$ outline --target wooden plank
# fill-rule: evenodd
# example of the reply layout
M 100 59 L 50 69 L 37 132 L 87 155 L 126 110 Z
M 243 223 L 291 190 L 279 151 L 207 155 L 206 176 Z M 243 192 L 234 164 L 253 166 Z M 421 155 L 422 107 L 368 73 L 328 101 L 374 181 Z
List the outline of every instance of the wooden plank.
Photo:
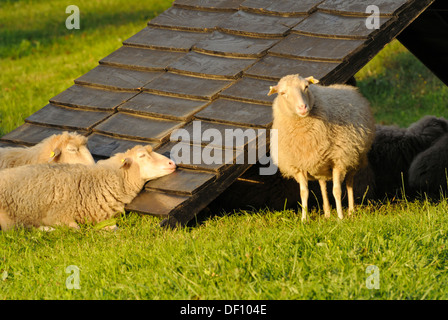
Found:
M 184 31 L 147 27 L 142 30 L 125 41 L 124 40 L 123 45 L 142 47 L 146 48 L 184 52 L 188 52 L 194 44 L 208 37 L 209 33 L 203 33 Z
M 160 143 L 153 142 L 133 140 L 124 139 L 103 134 L 95 133 L 88 136 L 88 147 L 92 154 L 100 158 L 108 158 L 112 156 L 117 153 L 125 152 L 130 149 L 137 145 L 150 145 L 154 148 L 158 147 Z
M 98 123 L 112 115 L 112 112 L 97 111 L 83 110 L 75 108 L 71 108 L 58 106 L 51 104 L 49 104 L 44 107 L 25 119 L 25 122 L 58 127 L 70 130 L 77 130 L 79 129 L 88 131 Z
M 362 17 L 344 16 L 324 13 L 322 12 L 315 12 L 291 30 L 292 32 L 301 34 L 310 35 L 333 38 L 348 39 L 367 39 L 368 37 L 372 37 L 381 29 L 370 29 L 366 27 L 366 18 Z M 379 23 L 380 28 L 391 19 L 388 17 L 381 17 Z
M 206 79 L 175 74 L 170 72 L 168 72 L 143 87 L 143 90 L 154 93 L 159 93 L 172 96 L 196 99 L 211 100 L 215 98 L 219 92 L 231 84 L 233 82 L 222 80 L 210 79 Z
M 114 91 L 99 89 L 77 85 L 73 85 L 58 95 L 50 99 L 50 103 L 73 107 L 86 108 L 96 110 L 112 110 L 135 95 L 135 92 Z
M 146 190 L 142 190 L 137 196 L 131 203 L 126 205 L 125 208 L 128 211 L 135 211 L 144 213 L 148 213 L 155 216 L 164 217 L 168 217 L 169 213 L 178 207 L 183 203 L 189 199 L 189 197 L 184 195 L 168 194 L 161 192 L 152 191 Z
M 165 72 L 153 72 L 133 70 L 100 65 L 75 80 L 75 84 L 102 87 L 116 90 L 139 91 L 141 87 L 163 74 Z
M 408 2 L 408 0 L 369 0 L 368 3 L 364 1 L 354 0 L 327 0 L 318 6 L 318 10 L 325 12 L 332 13 L 348 15 L 354 15 L 363 17 L 371 15 L 370 11 L 366 13 L 366 9 L 368 5 L 373 5 L 378 6 L 381 16 L 392 16 L 394 12 L 398 10 Z
M 193 46 L 193 50 L 199 52 L 223 55 L 225 56 L 246 57 L 260 57 L 264 55 L 270 47 L 279 42 L 282 38 L 273 39 L 269 38 L 268 39 L 247 37 L 223 33 L 218 31 L 215 31 L 207 38 L 197 43 Z
M 231 153 L 227 152 L 228 159 L 226 159 L 226 150 L 211 146 L 191 145 L 188 140 L 187 143 L 170 141 L 154 150 L 172 159 L 178 167 L 196 170 L 211 171 L 219 174 L 223 170 L 235 161 L 237 154 L 231 150 Z
M 147 140 L 152 141 L 161 142 L 167 139 L 172 130 L 176 129 L 183 124 L 183 122 L 146 117 L 120 112 L 115 114 L 105 121 L 93 128 L 94 132 L 106 133 L 115 136 L 131 139 Z
M 217 30 L 226 32 L 227 33 L 261 37 L 279 37 L 284 35 L 293 27 L 305 18 L 305 16 L 293 17 L 288 17 L 265 15 L 242 11 L 238 11 L 217 26 Z
M 42 126 L 29 123 L 25 123 L 2 137 L 2 140 L 29 146 L 34 145 L 38 143 L 44 139 L 54 134 L 60 134 L 67 130 L 60 128 Z M 86 135 L 89 133 L 83 130 L 76 130 L 79 134 Z
M 100 60 L 100 64 L 119 67 L 125 67 L 133 69 L 151 71 L 165 71 L 166 67 L 170 64 L 181 58 L 186 53 L 179 52 L 165 51 L 142 48 L 123 46 L 106 57 Z
M 358 49 L 364 44 L 364 40 L 357 40 L 335 39 L 316 37 L 295 34 L 291 34 L 282 41 L 269 50 L 269 54 L 285 57 L 299 58 L 317 61 L 334 62 L 341 62 L 348 56 Z
M 340 63 L 330 62 L 319 62 L 304 60 L 279 57 L 268 54 L 245 72 L 246 75 L 264 79 L 277 81 L 282 77 L 289 74 L 298 74 L 308 76 L 313 75 L 317 80 L 325 76 L 339 66 L 340 66 Z
M 254 128 L 213 122 L 196 120 L 189 123 L 181 129 L 183 134 L 174 136 L 180 136 L 179 140 L 184 142 L 185 136 L 189 138 L 191 144 L 206 146 L 213 148 L 217 147 L 221 148 L 243 150 L 247 149 L 248 145 L 254 145 L 257 141 L 258 133 Z M 175 141 L 173 134 L 171 137 L 171 141 Z
M 238 101 L 219 98 L 213 102 L 203 110 L 199 112 L 195 115 L 195 118 L 200 119 L 223 122 L 227 123 L 267 128 L 272 124 L 272 106 L 249 103 Z
M 258 13 L 271 14 L 275 14 L 285 16 L 291 16 L 304 15 L 311 12 L 315 10 L 316 8 L 323 0 L 303 0 L 299 1 L 295 0 L 284 0 L 280 1 L 276 0 L 245 0 L 241 5 L 241 9 Z
M 169 71 L 183 74 L 200 76 L 217 79 L 237 79 L 242 73 L 242 72 L 257 61 L 254 59 L 243 59 L 223 57 L 215 56 L 193 52 L 190 52 L 177 61 L 168 66 Z
M 245 0 L 175 0 L 172 6 L 190 9 L 210 10 L 217 11 L 237 11 L 241 2 Z
M 175 7 L 171 7 L 150 21 L 147 25 L 151 26 L 180 30 L 204 32 L 209 32 L 214 30 L 218 24 L 227 19 L 234 13 L 230 12 L 216 12 L 208 11 L 192 10 Z
M 201 100 L 195 100 L 183 99 L 174 97 L 157 95 L 149 93 L 143 92 L 138 94 L 118 108 L 118 110 L 133 113 L 151 116 L 176 120 L 181 120 L 185 121 L 192 118 L 193 114 L 204 108 L 208 102 Z
M 178 168 L 176 171 L 168 175 L 148 182 L 144 187 L 148 190 L 155 190 L 162 191 L 179 194 L 191 195 L 195 193 L 204 188 L 215 180 L 216 176 L 215 174 L 207 172 L 203 172 L 192 170 L 182 169 Z
M 249 102 L 263 104 L 267 105 L 271 105 L 274 99 L 274 95 L 267 96 L 270 86 L 276 85 L 276 82 L 267 80 L 257 79 L 252 78 L 244 76 L 239 80 L 237 81 L 228 88 L 222 91 L 219 96 L 225 98 L 234 99 Z

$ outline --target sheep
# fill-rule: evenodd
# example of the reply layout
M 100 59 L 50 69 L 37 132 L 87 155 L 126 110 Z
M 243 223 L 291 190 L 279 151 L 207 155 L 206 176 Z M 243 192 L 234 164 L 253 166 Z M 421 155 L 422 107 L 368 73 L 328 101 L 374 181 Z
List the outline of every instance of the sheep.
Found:
M 374 119 L 369 106 L 369 102 L 358 92 L 357 88 L 347 85 L 337 84 L 325 87 L 316 83 L 320 82 L 312 77 L 303 78 L 296 74 L 283 77 L 276 86 L 272 86 L 268 94 L 278 93 L 273 103 L 273 122 L 272 129 L 277 130 L 278 138 L 271 141 L 271 155 L 275 163 L 285 177 L 293 178 L 300 184 L 300 194 L 302 209 L 302 221 L 307 220 L 307 205 L 309 193 L 308 180 L 318 180 L 323 200 L 323 206 L 325 217 L 330 217 L 330 205 L 326 188 L 326 181 L 333 180 L 333 195 L 335 199 L 338 218 L 343 219 L 341 199 L 341 184 L 345 177 L 348 196 L 349 216 L 354 211 L 353 179 L 356 172 L 367 165 L 367 154 L 374 139 L 375 129 Z
M 375 193 L 377 197 L 391 196 L 390 197 L 400 196 L 399 191 L 404 188 L 405 194 L 412 196 L 412 190 L 408 183 L 409 168 L 414 158 L 427 149 L 448 131 L 448 121 L 443 118 L 438 118 L 434 116 L 426 116 L 412 124 L 407 128 L 401 128 L 394 126 L 377 125 L 375 138 L 371 148 L 368 154 L 368 160 L 374 174 L 375 186 Z M 419 158 L 426 158 L 425 155 Z
M 13 168 L 4 169 L 0 177 L 0 225 L 3 232 L 16 226 L 33 227 L 64 225 L 75 228 L 79 228 L 78 223 L 97 223 L 109 219 L 119 212 L 123 212 L 125 204 L 130 203 L 137 195 L 147 181 L 172 173 L 176 168 L 174 162 L 164 156 L 154 152 L 150 146 L 145 147 L 138 145 L 124 153 L 118 154 L 95 165 L 67 164 L 52 165 L 48 164 L 29 165 Z
M 415 192 L 425 192 L 432 198 L 437 198 L 441 192 L 446 193 L 448 185 L 447 179 L 448 173 L 448 133 L 440 138 L 430 147 L 416 156 L 409 167 L 409 177 L 408 179 L 410 188 Z
M 30 164 L 51 163 L 78 163 L 90 165 L 95 163 L 93 158 L 86 145 L 87 143 L 87 138 L 77 133 L 70 133 L 66 131 L 60 134 L 56 134 L 46 138 L 39 143 L 31 147 L 8 147 L 0 148 L 0 169 L 9 168 Z

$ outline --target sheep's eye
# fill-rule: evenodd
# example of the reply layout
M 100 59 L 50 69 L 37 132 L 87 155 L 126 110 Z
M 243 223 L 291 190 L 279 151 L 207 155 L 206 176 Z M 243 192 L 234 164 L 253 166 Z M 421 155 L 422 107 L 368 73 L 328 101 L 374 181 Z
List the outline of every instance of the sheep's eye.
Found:
M 307 84 L 304 89 L 307 90 L 309 86 Z
M 146 156 L 146 154 L 142 153 L 144 154 L 139 155 L 139 158 L 142 158 Z
M 77 152 L 79 150 L 75 148 L 67 148 L 67 151 L 73 153 Z

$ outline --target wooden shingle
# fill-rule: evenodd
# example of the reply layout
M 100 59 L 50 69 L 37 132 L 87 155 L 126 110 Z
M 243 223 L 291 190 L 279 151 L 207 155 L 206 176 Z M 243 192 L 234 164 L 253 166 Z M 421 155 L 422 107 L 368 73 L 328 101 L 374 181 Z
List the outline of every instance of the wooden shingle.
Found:
M 313 13 L 302 22 L 293 28 L 291 32 L 302 34 L 310 35 L 333 38 L 350 39 L 366 39 L 374 33 L 373 31 L 366 26 L 366 18 L 364 17 L 345 16 L 325 13 L 317 11 Z M 379 17 L 379 23 L 380 27 L 382 26 L 392 18 L 388 17 Z
M 271 105 L 275 97 L 274 95 L 268 96 L 267 94 L 269 91 L 270 86 L 276 85 L 276 82 L 267 80 L 257 79 L 252 78 L 243 76 L 243 77 L 234 83 L 229 87 L 221 92 L 219 96 L 225 98 L 234 99 L 249 102 L 262 104 Z M 248 72 L 251 70 L 249 68 Z
M 257 61 L 254 59 L 246 59 L 222 57 L 205 54 L 190 52 L 177 61 L 171 64 L 167 69 L 170 71 L 182 74 L 189 74 L 208 78 L 227 79 L 231 80 L 240 77 L 244 70 L 248 68 Z
M 50 99 L 50 103 L 72 107 L 76 107 L 97 110 L 111 110 L 115 109 L 124 102 L 133 97 L 137 93 L 133 92 L 113 91 L 77 85 L 73 85 L 58 95 Z
M 95 127 L 93 131 L 108 134 L 129 139 L 133 139 L 146 140 L 160 142 L 167 139 L 170 133 L 177 128 L 182 125 L 182 122 L 141 116 L 119 112 L 109 118 Z
M 163 29 L 151 27 L 147 27 L 123 42 L 124 45 L 148 48 L 159 50 L 168 50 L 173 51 L 188 52 L 194 44 L 206 38 L 209 34 L 196 32 L 172 30 L 168 29 Z
M 153 190 L 153 189 L 165 191 L 172 193 L 192 195 L 192 194 L 196 193 L 209 184 L 213 182 L 216 177 L 216 175 L 212 173 L 192 170 L 182 169 L 178 169 L 173 173 L 155 180 L 150 181 L 144 186 L 148 190 Z
M 149 191 L 144 189 L 139 194 L 131 203 L 126 205 L 125 209 L 127 210 L 141 212 L 149 212 L 153 215 L 165 218 L 168 218 L 169 214 L 174 210 L 179 207 L 190 199 L 190 197 L 186 195 L 168 194 L 164 192 L 158 192 L 153 190 Z
M 324 62 L 289 58 L 267 55 L 246 71 L 247 75 L 259 78 L 278 81 L 280 78 L 289 74 L 297 74 L 307 76 L 312 75 L 318 80 L 336 68 L 340 64 L 333 62 Z
M 299 1 L 295 0 L 285 0 L 281 1 L 275 0 L 245 0 L 241 5 L 242 9 L 259 13 L 264 13 L 280 15 L 285 16 L 291 16 L 304 15 L 315 10 L 320 3 L 322 3 L 322 0 L 303 0 Z
M 135 91 L 139 91 L 141 87 L 158 77 L 162 75 L 162 72 L 152 72 L 136 70 L 99 65 L 84 75 L 75 80 L 75 84 L 102 87 L 114 90 Z
M 151 116 L 176 120 L 187 120 L 192 117 L 192 115 L 204 108 L 208 103 L 208 101 L 185 99 L 142 92 L 138 94 L 119 107 L 118 110 L 127 112 Z
M 380 15 L 385 16 L 390 16 L 408 2 L 408 0 L 369 0 L 368 4 L 365 1 L 353 0 L 327 0 L 318 6 L 319 10 L 324 12 L 342 14 L 346 15 L 367 16 L 371 15 L 371 12 L 366 12 L 367 6 L 372 5 L 376 5 L 379 9 Z
M 336 62 L 342 62 L 344 58 L 351 54 L 355 51 L 363 44 L 364 40 L 356 40 L 334 39 L 293 34 L 291 34 L 282 41 L 269 50 L 269 54 L 285 57 L 299 58 L 317 61 Z
M 142 90 L 154 93 L 161 93 L 167 95 L 197 99 L 210 100 L 215 98 L 219 92 L 231 84 L 233 82 L 222 80 L 208 79 L 170 73 L 165 73 L 164 75 L 144 86 Z
M 77 108 L 73 108 L 57 106 L 52 104 L 49 104 L 44 107 L 25 119 L 25 122 L 46 125 L 57 126 L 69 130 L 83 130 L 87 131 L 94 127 L 98 123 L 112 115 L 112 112 L 83 110 Z
M 150 21 L 147 25 L 154 27 L 167 28 L 177 30 L 195 31 L 204 32 L 210 32 L 214 30 L 216 26 L 230 17 L 234 12 L 210 11 L 192 10 L 175 7 L 171 7 L 155 18 Z
M 237 11 L 241 2 L 245 0 L 177 0 L 173 2 L 173 6 L 178 7 L 190 9 L 200 9 L 204 10 L 223 11 Z
M 156 50 L 141 48 L 123 46 L 106 57 L 100 60 L 100 64 L 127 68 L 151 71 L 164 71 L 168 65 L 174 62 L 186 54 L 180 52 L 176 52 Z
M 286 17 L 253 13 L 240 10 L 227 19 L 217 25 L 217 30 L 228 33 L 251 36 L 266 37 L 279 37 L 283 36 L 293 27 L 305 18 L 305 16 L 293 17 Z
M 266 38 L 268 39 L 239 36 L 215 31 L 208 37 L 200 41 L 193 46 L 193 51 L 208 53 L 225 56 L 244 57 L 249 57 L 254 58 L 263 56 L 271 46 L 279 42 L 283 38 Z
M 200 119 L 234 124 L 268 128 L 272 122 L 272 110 L 271 106 L 250 103 L 219 98 L 213 102 L 203 110 L 195 114 L 195 118 Z

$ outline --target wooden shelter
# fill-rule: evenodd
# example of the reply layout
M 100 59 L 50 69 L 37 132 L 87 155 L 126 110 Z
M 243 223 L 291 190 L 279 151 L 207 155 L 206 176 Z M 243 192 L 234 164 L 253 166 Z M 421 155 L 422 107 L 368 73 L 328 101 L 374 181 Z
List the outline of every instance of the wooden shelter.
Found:
M 417 34 L 420 39 L 437 46 L 438 36 L 444 36 L 443 52 L 438 61 L 447 61 L 446 29 L 432 33 L 430 40 L 423 40 L 425 24 L 418 25 L 419 17 L 426 10 L 431 14 L 439 14 L 441 0 L 279 0 L 176 0 L 171 7 L 149 22 L 143 30 L 123 42 L 123 46 L 100 61 L 98 66 L 74 81 L 74 85 L 49 100 L 49 104 L 27 118 L 24 124 L 0 139 L 0 145 L 33 145 L 49 135 L 67 130 L 77 131 L 89 137 L 89 149 L 96 158 L 105 158 L 139 144 L 150 144 L 160 153 L 169 153 L 178 142 L 170 140 L 171 133 L 180 128 L 191 134 L 192 140 L 187 144 L 192 158 L 210 146 L 210 142 L 193 137 L 194 120 L 200 120 L 201 130 L 215 129 L 224 134 L 226 129 L 269 129 L 272 123 L 271 106 L 274 97 L 267 96 L 268 88 L 285 75 L 295 73 L 307 76 L 312 75 L 326 85 L 346 82 L 388 43 L 397 36 L 414 21 L 415 28 L 401 36 L 406 46 L 419 57 L 423 56 L 421 44 L 413 45 Z M 126 209 L 166 217 L 163 223 L 172 226 L 186 223 L 228 187 L 252 165 L 250 164 L 225 163 L 221 164 L 193 163 L 180 163 L 177 172 L 146 184 L 145 188 Z M 248 153 L 254 145 L 247 139 L 234 146 L 234 157 Z M 367 8 L 367 3 L 379 8 L 379 16 L 375 18 Z M 373 27 L 378 18 L 378 28 Z M 447 81 L 445 72 L 442 80 Z

